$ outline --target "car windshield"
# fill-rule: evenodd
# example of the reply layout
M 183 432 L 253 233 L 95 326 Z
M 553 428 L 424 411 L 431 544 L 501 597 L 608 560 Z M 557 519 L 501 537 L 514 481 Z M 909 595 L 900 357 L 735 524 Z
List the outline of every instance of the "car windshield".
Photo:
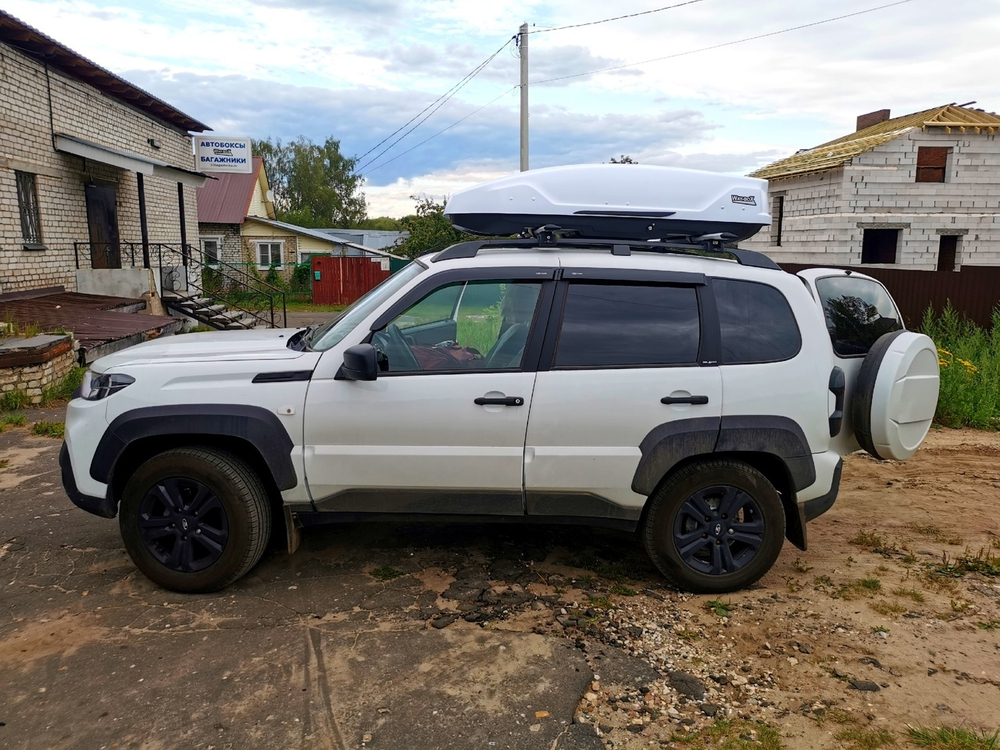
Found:
M 319 351 L 325 351 L 335 346 L 347 336 L 358 324 L 398 291 L 427 268 L 420 262 L 415 260 L 371 290 L 347 308 L 335 319 L 322 325 L 313 332 L 308 342 L 309 348 Z

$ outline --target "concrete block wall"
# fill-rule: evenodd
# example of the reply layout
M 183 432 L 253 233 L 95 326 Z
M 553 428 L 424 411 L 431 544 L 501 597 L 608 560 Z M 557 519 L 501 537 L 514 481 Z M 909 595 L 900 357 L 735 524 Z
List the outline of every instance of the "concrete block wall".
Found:
M 119 231 L 121 241 L 140 241 L 137 182 L 135 173 L 54 151 L 53 133 L 61 133 L 189 170 L 195 167 L 189 135 L 102 94 L 91 86 L 45 66 L 13 48 L 0 43 L 0 105 L 5 117 L 0 133 L 0 293 L 60 284 L 75 289 L 75 264 L 73 243 L 89 241 L 84 185 L 92 180 L 112 185 L 116 188 Z M 150 241 L 180 243 L 180 222 L 176 182 L 146 175 L 145 188 Z M 44 251 L 24 251 L 14 171 L 35 173 Z M 186 186 L 184 193 L 188 240 L 192 244 L 198 240 L 196 190 Z M 81 267 L 90 267 L 89 257 L 81 257 Z M 153 148 L 148 139 L 154 139 L 161 147 Z
M 831 264 L 860 264 L 864 228 L 898 228 L 900 232 L 896 266 L 930 270 L 937 267 L 941 234 L 959 235 L 957 259 L 958 265 L 1000 265 L 1000 135 L 914 130 L 854 159 L 845 166 L 825 173 L 771 181 L 770 195 L 785 194 L 782 247 L 774 245 L 775 232 L 766 229 L 740 246 L 765 252 L 780 262 Z M 951 147 L 945 183 L 916 183 L 917 148 L 921 146 Z M 833 193 L 824 193 L 824 182 Z

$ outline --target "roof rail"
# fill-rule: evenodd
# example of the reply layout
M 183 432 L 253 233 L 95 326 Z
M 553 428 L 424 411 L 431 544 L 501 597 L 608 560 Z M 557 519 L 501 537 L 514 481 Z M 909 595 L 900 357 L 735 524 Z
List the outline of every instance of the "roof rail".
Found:
M 626 241 L 614 239 L 588 239 L 568 237 L 564 238 L 545 233 L 538 237 L 527 239 L 514 239 L 471 241 L 455 244 L 439 252 L 433 259 L 434 263 L 446 260 L 475 258 L 481 249 L 524 249 L 542 247 L 608 248 L 613 256 L 627 256 L 635 252 L 653 252 L 696 256 L 719 260 L 732 259 L 745 266 L 775 270 L 782 270 L 776 262 L 764 254 L 754 251 L 725 247 L 724 240 L 712 235 L 674 240 L 654 241 Z

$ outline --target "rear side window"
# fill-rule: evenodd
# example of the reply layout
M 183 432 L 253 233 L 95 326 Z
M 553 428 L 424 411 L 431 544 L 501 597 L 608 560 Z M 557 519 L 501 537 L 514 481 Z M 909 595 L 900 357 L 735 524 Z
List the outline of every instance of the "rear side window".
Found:
M 697 296 L 694 288 L 661 285 L 574 283 L 569 286 L 562 327 L 555 356 L 555 367 L 635 367 L 692 364 L 697 362 L 700 333 Z
M 794 315 L 783 294 L 774 287 L 760 283 L 718 278 L 712 281 L 720 321 L 722 364 L 746 364 L 782 361 L 794 357 L 800 350 L 801 338 Z
M 835 352 L 842 356 L 865 355 L 876 340 L 886 333 L 902 329 L 900 316 L 890 296 L 882 285 L 869 279 L 845 276 L 834 276 L 816 280 L 816 287 L 823 305 L 827 325 Z

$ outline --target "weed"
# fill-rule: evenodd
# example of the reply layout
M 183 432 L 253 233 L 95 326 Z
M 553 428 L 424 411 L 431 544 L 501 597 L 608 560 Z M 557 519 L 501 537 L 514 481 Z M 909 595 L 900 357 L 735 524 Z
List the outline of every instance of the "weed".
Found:
M 792 564 L 792 569 L 796 572 L 804 574 L 812 570 L 812 566 L 808 566 L 800 557 L 796 557 Z
M 953 612 L 960 613 L 966 611 L 971 605 L 971 601 L 964 599 L 953 600 L 950 601 L 950 607 Z
M 607 609 L 613 606 L 612 600 L 607 596 L 589 596 L 588 599 L 590 606 L 603 609 Z
M 886 746 L 895 744 L 895 738 L 891 731 L 885 730 L 866 729 L 855 727 L 843 729 L 835 734 L 835 739 L 844 744 L 841 746 L 853 750 L 876 750 Z
M 370 571 L 370 575 L 378 581 L 388 581 L 404 575 L 403 571 L 394 568 L 390 566 L 381 566 Z
M 887 566 L 883 565 L 878 565 L 876 569 L 879 572 L 885 573 L 890 571 L 888 570 L 890 570 Z
M 920 603 L 925 602 L 925 597 L 923 593 L 916 589 L 898 588 L 891 593 L 898 597 L 908 598 L 915 602 Z
M 842 584 L 833 594 L 833 597 L 849 601 L 853 601 L 865 597 L 871 597 L 881 589 L 881 581 L 877 578 L 869 577 Z
M 686 630 L 678 630 L 674 631 L 676 636 L 682 640 L 691 641 L 696 641 L 701 639 L 701 635 L 694 631 Z
M 896 602 L 880 600 L 880 601 L 870 603 L 871 609 L 878 613 L 888 617 L 896 617 L 908 611 L 906 607 Z
M 34 435 L 62 439 L 64 436 L 64 430 L 65 426 L 63 422 L 52 422 L 43 420 L 33 424 L 31 430 Z
M 917 556 L 911 552 L 908 551 L 901 559 L 901 562 L 905 564 L 915 564 L 918 560 Z
M 3 426 L 22 427 L 26 424 L 26 418 L 24 414 L 5 414 L 0 422 Z
M 81 383 L 87 368 L 75 367 L 60 381 L 43 389 L 42 398 L 42 404 L 47 405 L 56 400 L 68 400 L 72 398 L 72 394 Z
M 976 626 L 981 629 L 987 631 L 994 631 L 1000 628 L 1000 622 L 993 620 L 989 620 L 984 622 L 975 622 Z
M 38 335 L 42 332 L 40 326 L 36 323 L 25 324 L 14 320 L 9 310 L 5 316 L 4 320 L 0 325 L 0 339 L 7 338 L 30 338 Z
M 813 582 L 815 586 L 833 586 L 833 581 L 829 576 L 825 575 L 821 575 L 814 578 Z
M 854 537 L 848 540 L 849 543 L 860 547 L 865 550 L 886 556 L 890 556 L 898 552 L 898 548 L 896 544 L 890 541 L 879 532 L 862 530 Z
M 863 589 L 874 592 L 881 590 L 882 586 L 881 580 L 878 578 L 873 576 L 869 576 L 859 580 L 858 583 Z
M 871 632 L 874 634 L 878 634 L 883 633 L 887 634 L 890 632 L 889 628 L 884 626 L 879 625 L 871 627 Z
M 29 407 L 31 404 L 30 398 L 25 390 L 15 389 L 4 393 L 0 399 L 0 410 L 7 411 L 13 411 Z
M 1000 576 L 1000 557 L 996 556 L 992 551 L 982 548 L 974 556 L 968 553 L 950 560 L 946 552 L 942 554 L 942 562 L 932 570 L 939 574 L 956 578 L 972 573 L 990 577 Z
M 614 583 L 609 590 L 611 594 L 628 597 L 635 596 L 638 592 L 621 583 Z
M 785 577 L 786 587 L 791 593 L 797 593 L 803 589 L 803 585 L 794 578 L 790 576 Z
M 719 617 L 729 617 L 735 607 L 731 602 L 724 602 L 721 600 L 710 600 L 704 603 L 705 609 L 712 612 Z
M 681 736 L 675 735 L 672 740 L 682 745 L 693 745 L 699 747 L 711 746 L 720 750 L 783 750 L 784 746 L 781 741 L 779 732 L 769 725 L 759 722 L 740 719 L 722 719 L 696 733 Z
M 915 727 L 908 727 L 910 741 L 919 747 L 925 747 L 934 750 L 1000 750 L 1000 730 L 991 734 L 958 727 L 949 727 L 945 726 L 933 728 Z

